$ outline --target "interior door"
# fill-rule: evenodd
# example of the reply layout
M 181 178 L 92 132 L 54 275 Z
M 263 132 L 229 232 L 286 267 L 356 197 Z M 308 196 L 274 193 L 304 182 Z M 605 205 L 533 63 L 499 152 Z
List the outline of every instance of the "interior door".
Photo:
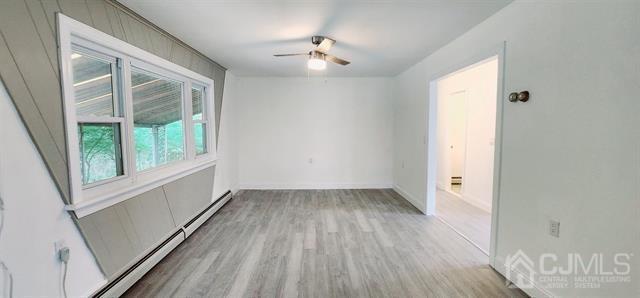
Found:
M 466 149 L 466 138 L 467 112 L 466 91 L 461 91 L 450 94 L 448 106 L 449 132 L 450 158 L 451 177 L 463 177 L 464 173 L 464 169 Z

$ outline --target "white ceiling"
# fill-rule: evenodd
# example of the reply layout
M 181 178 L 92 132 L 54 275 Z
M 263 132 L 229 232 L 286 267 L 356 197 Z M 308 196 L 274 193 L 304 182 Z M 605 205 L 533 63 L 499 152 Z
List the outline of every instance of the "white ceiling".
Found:
M 396 75 L 473 27 L 513 0 L 428 0 L 424 1 L 412 0 L 327 1 L 309 0 L 295 1 L 217 0 L 118 0 L 124 4 L 240 76 L 307 76 L 305 57 L 274 58 L 272 54 L 306 52 L 313 48 L 309 38 L 313 35 L 324 35 L 337 40 L 330 53 L 341 58 L 352 61 L 351 65 L 341 66 L 330 63 L 327 70 L 317 74 L 331 76 L 387 76 Z

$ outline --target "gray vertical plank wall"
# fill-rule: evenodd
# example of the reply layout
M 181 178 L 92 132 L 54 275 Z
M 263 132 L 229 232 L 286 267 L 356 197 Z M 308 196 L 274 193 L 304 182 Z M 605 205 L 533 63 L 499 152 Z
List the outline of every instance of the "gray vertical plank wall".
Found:
M 93 252 L 105 275 L 110 278 L 136 260 L 143 256 L 144 252 L 166 239 L 174 230 L 183 225 L 210 204 L 212 197 L 215 165 L 196 173 L 169 183 L 148 192 L 104 209 L 78 220 L 78 224 L 82 233 Z
M 206 185 L 209 181 L 213 181 L 214 177 L 214 167 L 193 174 L 187 179 L 180 179 L 167 184 L 163 186 L 164 192 L 174 219 L 176 223 L 183 223 L 201 210 L 202 206 L 206 206 L 210 201 L 213 191 L 213 187 L 202 188 L 201 185 Z
M 216 132 L 219 127 L 225 73 L 226 69 L 120 4 L 112 0 L 0 0 L 0 76 L 62 196 L 66 203 L 70 203 L 66 145 L 57 46 L 56 19 L 55 14 L 59 12 L 161 57 L 213 79 L 215 84 L 215 94 Z M 211 202 L 215 166 L 193 174 L 77 220 L 78 226 L 108 279 L 139 258 L 147 251 L 160 242 Z

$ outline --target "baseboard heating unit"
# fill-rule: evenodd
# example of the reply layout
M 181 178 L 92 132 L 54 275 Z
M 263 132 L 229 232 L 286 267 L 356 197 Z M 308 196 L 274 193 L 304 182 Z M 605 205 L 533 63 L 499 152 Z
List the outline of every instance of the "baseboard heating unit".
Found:
M 96 292 L 92 297 L 119 297 L 157 264 L 174 249 L 195 231 L 231 199 L 232 195 L 231 191 L 228 191 L 217 199 L 169 236 L 169 237 L 139 260 L 119 275 Z

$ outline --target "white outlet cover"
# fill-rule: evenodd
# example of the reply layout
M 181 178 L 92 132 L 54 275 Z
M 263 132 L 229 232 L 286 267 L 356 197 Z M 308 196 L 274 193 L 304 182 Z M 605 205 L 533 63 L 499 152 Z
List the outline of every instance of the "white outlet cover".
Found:
M 62 248 L 66 247 L 66 245 L 65 240 L 59 240 L 54 243 L 55 254 L 56 253 L 58 253 Z
M 551 236 L 559 238 L 560 228 L 560 222 L 558 221 L 550 220 L 549 223 L 549 233 Z

